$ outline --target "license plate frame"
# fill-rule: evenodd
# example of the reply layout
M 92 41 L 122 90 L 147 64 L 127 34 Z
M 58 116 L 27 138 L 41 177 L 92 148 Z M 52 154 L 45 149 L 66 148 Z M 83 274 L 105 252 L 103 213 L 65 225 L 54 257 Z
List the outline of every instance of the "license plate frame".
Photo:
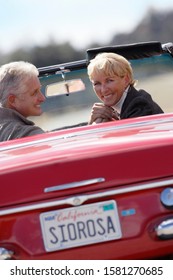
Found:
M 116 201 L 112 200 L 107 200 L 109 201 L 98 202 L 90 204 L 87 204 L 75 207 L 71 207 L 59 210 L 50 211 L 46 212 L 40 214 L 40 222 L 43 241 L 45 250 L 48 252 L 55 251 L 82 246 L 104 242 L 114 240 L 121 239 L 122 235 L 121 227 L 118 212 Z

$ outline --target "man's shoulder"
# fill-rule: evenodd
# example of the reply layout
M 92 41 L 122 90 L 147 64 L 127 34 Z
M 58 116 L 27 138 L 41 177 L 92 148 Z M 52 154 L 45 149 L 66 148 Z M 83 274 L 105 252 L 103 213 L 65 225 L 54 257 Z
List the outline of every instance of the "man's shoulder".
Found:
M 4 108 L 0 108 L 0 141 L 3 141 L 15 139 L 44 133 L 44 131 L 39 127 L 34 125 L 36 124 L 30 120 L 29 120 L 16 111 L 15 111 L 11 109 Z

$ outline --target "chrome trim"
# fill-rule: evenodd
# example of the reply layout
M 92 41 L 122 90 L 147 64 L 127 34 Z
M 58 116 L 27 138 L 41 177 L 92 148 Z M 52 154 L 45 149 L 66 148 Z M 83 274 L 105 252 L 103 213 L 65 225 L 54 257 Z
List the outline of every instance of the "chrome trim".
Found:
M 173 188 L 166 188 L 161 192 L 160 199 L 162 203 L 165 207 L 172 208 L 173 206 Z
M 162 47 L 163 51 L 164 51 L 171 54 L 172 56 L 173 54 L 173 43 L 171 42 L 163 44 L 162 43 Z
M 9 250 L 5 249 L 7 248 L 0 247 L 0 260 L 7 260 L 11 259 L 14 253 L 13 251 Z
M 98 178 L 91 179 L 75 182 L 70 183 L 66 184 L 59 185 L 46 188 L 44 190 L 45 193 L 52 192 L 60 190 L 63 190 L 72 188 L 85 186 L 95 184 L 102 182 L 105 182 L 105 178 L 100 178 L 102 177 Z
M 135 184 L 130 187 L 123 187 L 113 190 L 96 193 L 95 194 L 83 195 L 74 196 L 66 199 L 55 201 L 46 202 L 34 204 L 33 205 L 10 208 L 4 210 L 0 210 L 0 216 L 6 216 L 4 215 L 14 214 L 26 211 L 30 211 L 38 209 L 45 208 L 67 204 L 69 205 L 76 206 L 76 201 L 78 201 L 77 205 L 80 205 L 86 201 L 97 198 L 101 198 L 109 196 L 122 194 L 125 193 L 137 192 L 138 191 L 152 189 L 166 186 L 171 185 L 173 184 L 173 179 L 169 179 L 167 180 L 160 180 L 156 182 L 140 184 L 140 185 Z
M 141 120 L 134 123 L 131 123 L 120 125 L 119 124 L 114 126 L 107 127 L 101 128 L 103 127 L 98 127 L 94 129 L 92 125 L 92 128 L 86 131 L 86 130 L 73 133 L 70 133 L 64 134 L 60 136 L 54 135 L 56 136 L 51 136 L 38 140 L 36 140 L 25 142 L 21 144 L 14 144 L 8 145 L 4 147 L 0 148 L 0 152 L 3 151 L 7 151 L 12 150 L 18 148 L 18 149 L 21 148 L 43 143 L 56 140 L 66 139 L 74 137 L 83 136 L 91 134 L 96 133 L 108 132 L 113 130 L 114 131 L 118 130 L 123 129 L 138 127 L 142 125 L 154 125 L 171 122 L 172 124 L 173 120 L 173 117 L 170 117 L 166 119 L 152 120 Z M 49 132 L 46 134 L 50 135 Z
M 167 219 L 161 222 L 156 228 L 156 233 L 159 238 L 164 240 L 167 239 L 173 239 L 173 218 L 171 219 Z

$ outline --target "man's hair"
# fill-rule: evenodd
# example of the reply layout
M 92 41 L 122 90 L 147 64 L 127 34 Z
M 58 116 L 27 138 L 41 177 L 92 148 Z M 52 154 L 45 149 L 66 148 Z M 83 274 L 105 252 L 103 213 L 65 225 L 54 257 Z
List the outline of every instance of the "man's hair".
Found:
M 89 65 L 88 66 L 88 71 L 89 79 L 92 80 L 93 75 L 97 73 L 104 73 L 106 76 L 111 77 L 115 76 L 123 77 L 126 75 L 128 75 L 130 81 L 130 85 L 134 85 L 136 81 L 134 80 L 133 75 L 133 71 L 129 61 L 122 56 L 114 53 L 101 53 L 97 55 L 96 56 L 96 57 L 90 61 Z
M 5 64 L 0 67 L 0 105 L 4 107 L 5 107 L 6 102 L 9 95 L 12 94 L 17 95 L 23 93 L 27 90 L 27 87 L 26 82 L 31 79 L 31 78 L 39 75 L 38 69 L 32 64 L 28 62 L 20 61 L 15 61 L 17 62 L 13 62 Z

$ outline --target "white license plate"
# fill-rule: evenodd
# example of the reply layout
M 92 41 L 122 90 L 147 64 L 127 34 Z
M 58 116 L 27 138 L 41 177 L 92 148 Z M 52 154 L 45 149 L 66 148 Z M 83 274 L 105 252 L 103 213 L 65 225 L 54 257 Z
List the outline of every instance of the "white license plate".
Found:
M 47 251 L 54 251 L 96 243 L 104 242 L 117 239 L 120 239 L 122 235 L 121 230 L 116 203 L 113 199 L 109 201 L 101 202 L 77 207 L 73 207 L 65 209 L 59 210 L 43 213 L 40 216 L 41 226 L 45 249 Z

